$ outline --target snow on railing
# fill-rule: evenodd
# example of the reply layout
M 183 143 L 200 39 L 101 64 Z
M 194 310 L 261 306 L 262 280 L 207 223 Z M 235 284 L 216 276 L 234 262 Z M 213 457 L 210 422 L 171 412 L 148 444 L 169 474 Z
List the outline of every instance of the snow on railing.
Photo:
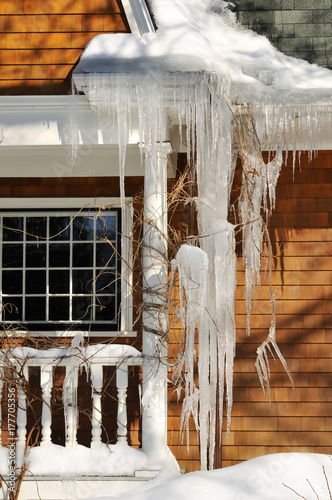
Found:
M 92 408 L 91 415 L 91 448 L 96 448 L 102 445 L 102 399 L 104 380 L 103 367 L 115 367 L 116 371 L 117 411 L 117 443 L 128 444 L 127 408 L 128 368 L 142 365 L 143 359 L 142 354 L 133 347 L 124 345 L 97 345 L 85 347 L 79 344 L 68 348 L 63 348 L 44 350 L 38 350 L 26 347 L 4 350 L 0 352 L 0 368 L 3 373 L 7 373 L 7 382 L 17 387 L 16 440 L 16 447 L 26 448 L 28 427 L 27 411 L 28 407 L 27 396 L 29 384 L 29 367 L 40 367 L 40 384 L 42 404 L 41 417 L 41 434 L 40 445 L 47 445 L 52 443 L 52 391 L 54 383 L 54 368 L 60 366 L 65 367 L 66 373 L 63 385 L 62 398 L 64 408 L 65 426 L 65 448 L 71 448 L 78 443 L 77 439 L 78 419 L 79 415 L 77 400 L 79 370 L 84 368 L 90 380 Z M 0 427 L 0 446 L 1 444 L 1 425 Z M 8 378 L 9 373 L 13 379 Z

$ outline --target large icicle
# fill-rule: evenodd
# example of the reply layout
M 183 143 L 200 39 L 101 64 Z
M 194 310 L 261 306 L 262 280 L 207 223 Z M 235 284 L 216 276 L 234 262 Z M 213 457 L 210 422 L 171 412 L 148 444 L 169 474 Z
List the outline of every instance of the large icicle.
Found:
M 179 366 L 175 367 L 174 374 L 174 383 L 177 384 L 182 370 L 184 370 L 185 396 L 184 395 L 181 423 L 181 431 L 185 430 L 187 434 L 187 445 L 189 445 L 189 417 L 193 416 L 197 430 L 199 427 L 199 402 L 202 409 L 203 386 L 199 391 L 194 380 L 194 364 L 196 359 L 195 340 L 196 327 L 201 332 L 206 318 L 206 298 L 208 274 L 208 259 L 206 253 L 197 247 L 184 244 L 179 250 L 175 260 L 172 264 L 174 268 L 178 267 L 180 298 L 180 310 L 182 323 L 185 327 L 185 348 L 179 360 Z M 204 354 L 202 350 L 199 359 L 203 360 Z
M 275 201 L 275 190 L 282 163 L 282 155 L 279 151 L 276 157 L 266 165 L 259 152 L 252 149 L 245 149 L 242 155 L 242 166 L 243 170 L 242 179 L 242 189 L 240 199 L 240 214 L 242 226 L 243 242 L 243 257 L 245 265 L 246 275 L 246 299 L 247 321 L 247 332 L 249 335 L 250 329 L 251 302 L 255 297 L 255 286 L 260 284 L 261 257 L 263 252 L 263 239 L 267 226 L 269 212 L 267 202 L 267 192 L 269 192 L 269 207 L 273 209 Z M 267 216 L 264 221 L 262 214 L 263 210 Z
M 198 314 L 203 314 L 204 322 L 197 319 L 199 354 L 198 364 L 199 384 L 199 426 L 202 469 L 214 467 L 215 435 L 218 420 L 220 433 L 223 415 L 224 385 L 226 385 L 227 415 L 227 426 L 229 430 L 232 403 L 233 365 L 235 350 L 235 316 L 234 312 L 236 280 L 236 264 L 234 226 L 227 221 L 229 211 L 230 193 L 233 180 L 235 163 L 232 148 L 231 115 L 227 100 L 228 80 L 208 77 L 196 84 L 191 94 L 191 99 L 186 98 L 187 107 L 184 112 L 184 120 L 190 128 L 187 138 L 195 148 L 197 158 L 198 204 L 200 231 L 199 245 L 207 257 L 207 281 L 202 290 Z M 181 422 L 187 425 L 190 412 L 196 419 L 196 394 L 188 380 L 190 372 L 185 367 L 185 383 L 187 390 L 184 401 L 184 415 Z M 191 338 L 186 340 L 190 347 L 190 359 L 193 359 L 192 346 L 193 331 L 188 331 L 191 305 L 187 298 L 186 314 L 182 313 L 187 334 Z M 183 246 L 176 259 L 179 266 L 180 288 L 184 287 L 187 295 L 187 291 L 183 284 L 183 276 L 185 267 L 183 263 Z M 186 258 L 190 260 L 194 250 L 190 253 L 186 248 Z
M 229 88 L 227 80 L 215 78 L 206 80 L 207 95 L 201 95 L 196 120 L 197 134 L 200 134 L 201 140 L 197 163 L 199 221 L 201 226 L 200 246 L 208 255 L 209 265 L 206 310 L 206 320 L 203 328 L 199 333 L 199 382 L 203 395 L 200 410 L 200 422 L 201 448 L 201 468 L 214 468 L 215 435 L 218 415 L 220 435 L 223 415 L 224 384 L 226 387 L 227 413 L 227 426 L 229 430 L 232 401 L 233 373 L 233 363 L 235 351 L 235 318 L 234 314 L 236 281 L 236 264 L 234 227 L 227 220 L 229 211 L 230 195 L 235 167 L 234 155 L 232 150 L 231 115 L 227 101 Z M 203 399 L 209 397 L 209 405 Z M 201 115 L 203 107 L 205 113 Z

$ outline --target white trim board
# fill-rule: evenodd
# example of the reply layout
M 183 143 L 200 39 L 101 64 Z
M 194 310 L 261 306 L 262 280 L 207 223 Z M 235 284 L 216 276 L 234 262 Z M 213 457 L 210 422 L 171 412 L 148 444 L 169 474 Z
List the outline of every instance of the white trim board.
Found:
M 122 4 L 132 33 L 143 35 L 143 34 L 153 32 L 155 31 L 153 23 L 148 9 L 145 0 L 122 0 Z

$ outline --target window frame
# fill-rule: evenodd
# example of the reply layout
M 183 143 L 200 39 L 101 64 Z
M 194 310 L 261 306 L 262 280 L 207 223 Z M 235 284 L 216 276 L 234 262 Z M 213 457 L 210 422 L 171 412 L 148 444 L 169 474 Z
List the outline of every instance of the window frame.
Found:
M 72 328 L 62 330 L 60 326 L 56 329 L 49 330 L 43 329 L 43 324 L 37 333 L 36 328 L 28 334 L 35 335 L 40 335 L 52 337 L 71 337 L 79 333 L 87 337 L 134 337 L 138 334 L 131 329 L 133 322 L 132 279 L 132 229 L 133 207 L 132 198 L 125 198 L 124 210 L 121 206 L 120 200 L 116 198 L 105 197 L 95 198 L 88 197 L 66 198 L 1 198 L 0 207 L 3 217 L 7 213 L 15 211 L 34 212 L 42 210 L 63 212 L 88 210 L 92 208 L 100 208 L 105 207 L 121 209 L 121 227 L 119 228 L 122 232 L 121 236 L 120 281 L 121 290 L 120 303 L 120 329 L 112 330 L 90 330 L 88 326 L 85 329 L 83 325 L 79 329 L 75 329 L 75 323 Z M 26 334 L 26 330 L 16 329 L 14 335 L 22 335 Z

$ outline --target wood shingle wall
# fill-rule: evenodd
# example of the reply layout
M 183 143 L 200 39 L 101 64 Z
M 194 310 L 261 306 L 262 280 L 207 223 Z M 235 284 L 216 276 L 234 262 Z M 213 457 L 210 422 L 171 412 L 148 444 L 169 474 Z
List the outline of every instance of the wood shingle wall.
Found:
M 238 260 L 237 315 L 237 343 L 234 382 L 234 402 L 230 435 L 223 434 L 222 446 L 218 450 L 218 467 L 227 466 L 264 454 L 297 451 L 332 454 L 332 315 L 332 151 L 322 151 L 310 164 L 305 152 L 301 158 L 301 170 L 297 165 L 293 182 L 292 161 L 282 170 L 277 189 L 277 205 L 269 225 L 274 253 L 272 279 L 273 289 L 276 294 L 277 342 L 294 379 L 294 389 L 279 360 L 270 360 L 271 376 L 271 404 L 261 388 L 255 368 L 256 350 L 267 337 L 270 324 L 269 280 L 263 271 L 261 293 L 251 317 L 251 335 L 247 337 L 244 283 L 245 277 L 241 256 Z M 188 455 L 185 442 L 179 443 L 179 431 L 181 408 L 176 401 L 176 394 L 172 394 L 169 410 L 169 439 L 171 447 L 181 466 L 188 471 L 199 469 L 199 448 L 193 423 L 191 429 L 192 444 Z
M 244 272 L 240 272 L 237 305 L 238 344 L 235 368 L 235 383 L 234 404 L 231 434 L 228 439 L 224 436 L 222 451 L 222 466 L 228 465 L 263 454 L 287 451 L 306 451 L 331 454 L 332 450 L 332 423 L 330 418 L 332 407 L 332 237 L 331 219 L 332 205 L 332 152 L 321 152 L 310 164 L 305 153 L 301 159 L 301 171 L 297 166 L 294 176 L 290 165 L 282 171 L 277 190 L 277 206 L 270 225 L 274 252 L 272 282 L 276 295 L 277 341 L 294 379 L 294 390 L 279 361 L 271 361 L 271 405 L 260 388 L 254 365 L 257 348 L 266 336 L 270 318 L 268 277 L 262 276 L 261 300 L 257 301 L 255 311 L 251 318 L 252 330 L 249 338 L 245 333 Z
M 67 94 L 70 89 L 70 78 L 72 70 L 86 45 L 94 36 L 104 33 L 129 32 L 129 29 L 120 0 L 6 0 L 0 3 L 0 89 L 1 95 L 58 94 Z

